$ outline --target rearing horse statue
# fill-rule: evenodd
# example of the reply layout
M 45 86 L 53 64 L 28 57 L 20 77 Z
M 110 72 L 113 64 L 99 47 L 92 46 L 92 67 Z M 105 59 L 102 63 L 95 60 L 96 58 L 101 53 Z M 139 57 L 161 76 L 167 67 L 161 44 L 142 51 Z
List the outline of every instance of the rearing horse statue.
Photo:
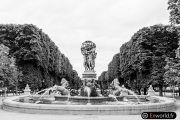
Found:
M 134 92 L 125 88 L 124 85 L 121 87 L 118 85 L 120 84 L 117 78 L 115 79 L 114 79 L 110 85 L 111 86 L 113 87 L 113 91 L 112 89 L 111 94 L 115 95 L 116 96 L 121 96 L 122 94 L 122 92 L 127 92 L 129 94 L 134 94 Z
M 51 90 L 53 91 L 57 91 L 60 92 L 61 95 L 69 95 L 70 93 L 70 92 L 67 88 L 69 85 L 68 81 L 64 78 L 61 80 L 61 86 L 55 85 L 53 86 Z

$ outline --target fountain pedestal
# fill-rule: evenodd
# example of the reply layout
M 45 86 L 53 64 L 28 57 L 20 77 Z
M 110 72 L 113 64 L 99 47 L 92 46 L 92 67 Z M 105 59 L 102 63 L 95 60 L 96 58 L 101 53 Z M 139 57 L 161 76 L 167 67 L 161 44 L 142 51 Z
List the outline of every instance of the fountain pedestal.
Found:
M 148 95 L 151 96 L 155 96 L 155 90 L 154 92 L 153 88 L 151 84 L 148 90 Z
M 85 70 L 83 74 L 82 73 L 82 78 L 85 79 L 90 79 L 94 78 L 95 79 L 96 78 L 96 74 L 94 70 Z
M 28 84 L 27 84 L 24 91 L 24 95 L 30 95 L 30 91 L 31 91 Z
M 94 70 L 85 70 L 83 74 L 82 73 L 82 77 L 83 85 L 85 85 L 85 81 L 88 80 L 92 80 L 92 79 L 96 80 L 96 74 Z
M 101 90 L 96 89 L 98 88 L 98 85 L 96 81 L 97 81 L 96 76 L 96 74 L 94 70 L 85 70 L 83 74 L 82 75 L 82 79 L 81 79 L 83 84 L 82 87 L 80 94 L 80 95 L 85 96 L 87 96 L 87 91 L 85 89 L 86 87 L 90 87 L 90 96 L 93 97 L 101 96 Z

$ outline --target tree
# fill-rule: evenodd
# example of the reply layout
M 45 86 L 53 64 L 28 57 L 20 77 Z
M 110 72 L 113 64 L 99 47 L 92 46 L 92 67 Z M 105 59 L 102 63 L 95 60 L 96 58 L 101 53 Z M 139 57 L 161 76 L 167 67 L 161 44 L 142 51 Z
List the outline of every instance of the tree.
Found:
M 71 77 L 70 84 L 71 88 L 75 89 L 79 89 L 81 86 L 81 80 L 79 76 L 78 75 L 77 71 L 75 70 L 73 70 L 72 75 L 72 79 Z
M 178 33 L 178 27 L 167 25 L 158 24 L 149 27 L 145 27 L 139 30 L 132 36 L 130 41 L 122 45 L 120 49 L 120 68 L 121 76 L 125 81 L 124 80 L 125 85 L 131 88 L 131 89 L 138 90 L 140 95 L 140 91 L 143 87 L 146 94 L 146 90 L 149 86 L 149 84 L 153 84 L 159 86 L 160 90 L 160 95 L 162 95 L 162 86 L 164 83 L 163 76 L 165 72 L 164 65 L 165 67 L 166 63 L 165 58 L 168 57 L 174 58 L 176 55 L 175 51 L 178 47 L 179 36 Z
M 168 3 L 168 10 L 170 10 L 170 21 L 172 25 L 176 24 L 180 24 L 180 8 L 179 10 L 180 6 L 180 0 L 169 0 Z
M 12 78 L 10 80 L 12 81 L 9 81 L 9 85 L 11 86 L 15 86 L 16 93 L 17 95 L 18 90 L 19 85 L 20 87 L 19 82 L 22 82 L 22 78 L 23 76 L 22 71 L 18 70 L 18 67 L 14 64 L 16 63 L 14 58 L 11 58 L 11 62 L 10 67 Z
M 7 87 L 9 86 L 9 82 L 11 78 L 10 64 L 11 64 L 10 58 L 8 56 L 9 52 L 9 48 L 8 47 L 3 45 L 2 43 L 0 46 L 0 77 L 3 82 L 3 85 Z
M 177 59 L 170 58 L 166 58 L 166 61 L 167 63 L 165 67 L 166 72 L 165 72 L 164 76 L 165 82 L 166 82 L 171 85 L 173 89 L 173 94 L 174 92 L 174 90 L 175 86 L 180 84 L 180 61 Z M 179 88 L 179 92 L 180 94 L 180 90 Z
M 143 43 L 143 42 L 148 39 L 143 39 L 144 36 L 149 32 L 149 28 L 148 27 L 144 27 L 138 31 L 132 36 L 130 41 L 121 46 L 120 51 L 120 69 L 122 76 L 126 81 L 124 81 L 125 85 L 128 87 L 129 87 L 134 90 L 138 90 L 139 94 L 141 94 L 141 90 L 143 87 L 146 95 L 146 90 L 148 86 L 150 80 L 149 76 L 151 65 L 151 58 L 152 54 L 151 51 L 144 48 Z
M 114 55 L 112 60 L 109 64 L 108 67 L 108 81 L 111 82 L 116 78 L 119 80 L 121 75 L 120 70 L 120 54 L 118 53 Z M 124 81 L 121 81 L 121 85 L 123 82 Z
M 30 84 L 30 88 L 35 89 L 42 89 L 42 85 L 43 83 L 45 87 L 49 87 L 56 83 L 59 83 L 62 78 L 65 77 L 69 82 L 72 78 L 73 67 L 68 59 L 64 54 L 60 52 L 58 48 L 55 44 L 49 37 L 49 36 L 42 31 L 42 30 L 31 24 L 18 25 L 14 24 L 1 24 L 0 27 L 0 42 L 9 48 L 9 56 L 14 57 L 16 60 L 16 64 L 20 70 L 23 74 L 21 86 L 23 89 L 28 82 Z
M 3 83 L 5 83 L 4 85 L 9 88 L 17 87 L 16 88 L 16 94 L 17 92 L 18 84 L 21 79 L 22 75 L 22 72 L 18 70 L 17 66 L 15 64 L 15 60 L 12 56 L 11 58 L 7 55 L 9 55 L 9 48 L 5 46 L 2 43 L 0 46 L 0 64 L 1 62 L 0 67 L 0 75 L 3 80 Z
M 103 90 L 108 88 L 109 86 L 108 76 L 108 72 L 107 71 L 103 71 L 99 77 L 98 76 L 98 81 L 101 81 L 101 86 Z
M 176 54 L 176 52 L 175 52 L 178 47 L 179 36 L 178 33 L 178 28 L 169 26 L 157 25 L 155 25 L 150 28 L 153 34 L 153 36 L 154 42 L 152 42 L 154 45 L 154 49 L 152 51 L 153 55 L 152 60 L 153 65 L 152 74 L 151 74 L 153 81 L 154 79 L 153 83 L 158 85 L 160 89 L 160 96 L 162 96 L 162 88 L 165 83 L 163 78 L 165 71 L 164 66 L 165 68 L 166 63 L 165 59 L 168 57 L 173 58 L 175 58 Z M 168 29 L 171 28 L 171 30 Z

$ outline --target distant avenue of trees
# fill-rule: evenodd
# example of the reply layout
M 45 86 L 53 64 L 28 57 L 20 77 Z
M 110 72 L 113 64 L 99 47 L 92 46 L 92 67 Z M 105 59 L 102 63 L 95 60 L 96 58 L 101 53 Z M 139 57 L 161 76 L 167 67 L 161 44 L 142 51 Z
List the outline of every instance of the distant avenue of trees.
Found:
M 4 57 L 8 59 L 13 58 L 15 61 L 16 70 L 22 72 L 21 79 L 18 83 L 19 90 L 25 88 L 25 85 L 28 84 L 30 85 L 31 89 L 35 90 L 36 89 L 40 89 L 52 86 L 54 84 L 60 84 L 60 80 L 65 77 L 70 83 L 71 87 L 77 89 L 80 87 L 81 83 L 80 79 L 77 73 L 73 68 L 73 67 L 66 56 L 58 50 L 58 48 L 55 44 L 49 37 L 48 35 L 43 32 L 42 31 L 42 30 L 33 25 L 29 24 L 20 25 L 12 24 L 1 24 L 0 27 L 0 44 L 4 45 L 6 49 L 7 52 L 8 50 L 8 55 L 4 54 L 0 57 L 2 58 Z M 6 74 L 0 71 L 1 76 L 0 77 L 1 81 L 5 81 L 6 79 L 2 77 Z M 10 84 L 7 82 L 5 82 L 4 86 L 8 86 Z M 10 77 L 9 80 L 7 81 L 10 81 Z
M 160 95 L 162 95 L 162 89 L 163 85 L 167 83 L 164 79 L 164 74 L 166 71 L 165 67 L 167 63 L 166 59 L 169 58 L 175 59 L 176 55 L 176 51 L 178 47 L 179 35 L 178 36 L 179 27 L 178 27 L 167 25 L 158 24 L 153 26 L 143 28 L 138 31 L 131 37 L 130 41 L 124 44 L 120 47 L 120 52 L 114 55 L 113 60 L 109 63 L 108 67 L 108 71 L 102 73 L 106 73 L 101 75 L 99 78 L 103 83 L 110 83 L 114 78 L 118 78 L 121 84 L 123 84 L 127 87 L 137 91 L 141 94 L 141 89 L 144 89 L 145 94 L 149 85 L 152 84 L 160 87 Z
M 131 38 L 130 41 L 124 44 L 120 48 L 120 52 L 114 55 L 112 60 L 108 66 L 108 71 L 105 71 L 98 77 L 102 84 L 111 82 L 115 77 L 119 79 L 120 83 L 133 90 L 138 91 L 140 95 L 143 88 L 144 90 L 144 94 L 146 94 L 147 89 L 151 83 L 152 84 L 159 87 L 160 92 L 159 92 L 162 97 L 162 90 L 163 86 L 171 85 L 173 89 L 177 85 L 179 88 L 179 96 L 180 94 L 180 40 L 180 27 L 178 26 L 180 23 L 180 0 L 168 0 L 168 10 L 170 11 L 169 22 L 172 24 L 166 25 L 159 24 L 148 27 L 145 27 L 136 32 Z M 107 88 L 108 84 L 106 87 Z

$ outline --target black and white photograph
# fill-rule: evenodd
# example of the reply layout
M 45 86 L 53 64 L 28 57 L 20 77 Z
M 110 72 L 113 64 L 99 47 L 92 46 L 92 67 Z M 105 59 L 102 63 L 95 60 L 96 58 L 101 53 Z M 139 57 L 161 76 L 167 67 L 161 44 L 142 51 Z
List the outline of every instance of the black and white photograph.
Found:
M 180 119 L 180 19 L 180 0 L 0 0 L 0 120 L 132 120 L 155 119 Z

